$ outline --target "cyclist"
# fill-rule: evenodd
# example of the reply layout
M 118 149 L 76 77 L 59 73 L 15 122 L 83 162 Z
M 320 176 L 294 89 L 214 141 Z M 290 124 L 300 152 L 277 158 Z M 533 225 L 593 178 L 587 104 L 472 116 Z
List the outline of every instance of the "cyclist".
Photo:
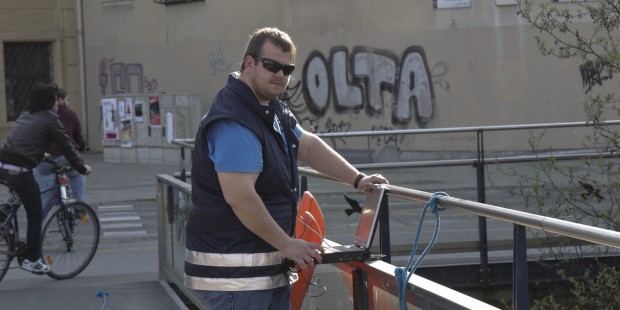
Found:
M 69 97 L 64 89 L 59 88 L 57 93 L 58 107 L 57 113 L 59 118 L 71 139 L 74 146 L 79 152 L 84 152 L 86 148 L 86 144 L 82 135 L 80 121 L 76 113 L 69 108 Z M 47 162 L 41 162 L 34 171 L 34 176 L 41 189 L 44 189 L 54 185 L 55 182 L 54 165 Z M 67 173 L 74 198 L 78 201 L 85 202 L 85 185 L 86 181 L 84 175 L 72 170 Z M 65 165 L 71 165 L 57 145 L 54 143 L 46 150 L 51 158 Z M 49 200 L 53 198 L 53 191 L 49 191 L 41 194 L 41 199 L 44 207 Z
M 10 188 L 18 194 L 25 208 L 27 216 L 27 232 L 25 258 L 22 264 L 21 268 L 36 274 L 45 274 L 51 269 L 42 259 L 42 242 L 41 238 L 42 222 L 42 205 L 39 186 L 33 177 L 33 170 L 44 158 L 45 151 L 52 142 L 58 145 L 75 170 L 82 174 L 89 174 L 91 170 L 90 166 L 85 165 L 80 155 L 74 147 L 56 112 L 58 108 L 57 96 L 58 88 L 54 85 L 38 85 L 31 91 L 28 105 L 25 112 L 22 112 L 16 121 L 15 125 L 2 145 L 0 151 L 0 178 L 5 180 Z

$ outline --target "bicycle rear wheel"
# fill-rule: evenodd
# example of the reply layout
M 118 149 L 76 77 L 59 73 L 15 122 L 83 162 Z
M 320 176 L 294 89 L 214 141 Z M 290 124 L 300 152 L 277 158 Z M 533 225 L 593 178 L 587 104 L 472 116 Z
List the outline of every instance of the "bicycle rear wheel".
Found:
M 97 216 L 94 210 L 90 205 L 80 202 L 74 202 L 67 205 L 66 211 L 60 208 L 55 211 L 50 218 L 44 225 L 42 236 L 42 251 L 44 259 L 51 269 L 47 274 L 50 277 L 56 279 L 68 279 L 74 277 L 83 271 L 88 265 L 94 256 L 98 246 L 100 234 L 100 224 Z

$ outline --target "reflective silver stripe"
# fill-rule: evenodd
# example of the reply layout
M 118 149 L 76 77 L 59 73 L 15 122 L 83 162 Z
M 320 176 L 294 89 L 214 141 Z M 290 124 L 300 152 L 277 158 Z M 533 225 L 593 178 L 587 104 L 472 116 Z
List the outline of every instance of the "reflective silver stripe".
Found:
M 287 278 L 286 274 L 280 274 L 278 275 L 262 277 L 244 278 L 202 278 L 185 275 L 184 281 L 184 285 L 189 288 L 197 290 L 231 291 L 238 291 L 259 290 L 272 289 L 292 284 Z
M 28 172 L 31 171 L 27 168 L 22 167 L 9 164 L 3 163 L 0 162 L 0 168 L 5 170 L 19 172 Z
M 185 261 L 197 265 L 220 267 L 250 267 L 265 266 L 278 265 L 283 263 L 285 259 L 284 255 L 279 251 L 264 253 L 240 253 L 230 254 L 208 253 L 193 251 L 186 249 L 185 256 Z

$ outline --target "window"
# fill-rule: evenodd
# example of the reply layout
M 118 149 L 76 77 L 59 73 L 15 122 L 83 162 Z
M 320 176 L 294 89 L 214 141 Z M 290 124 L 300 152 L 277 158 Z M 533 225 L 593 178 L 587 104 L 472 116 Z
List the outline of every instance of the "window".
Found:
M 28 97 L 31 90 L 37 83 L 49 83 L 53 81 L 52 53 L 52 42 L 4 42 L 4 59 L 7 121 L 15 121 L 28 102 Z
M 203 1 L 205 0 L 154 0 L 155 3 L 168 5 L 171 4 L 175 4 L 191 2 Z
M 133 0 L 103 0 L 101 4 L 105 7 L 110 6 L 132 6 L 133 4 Z

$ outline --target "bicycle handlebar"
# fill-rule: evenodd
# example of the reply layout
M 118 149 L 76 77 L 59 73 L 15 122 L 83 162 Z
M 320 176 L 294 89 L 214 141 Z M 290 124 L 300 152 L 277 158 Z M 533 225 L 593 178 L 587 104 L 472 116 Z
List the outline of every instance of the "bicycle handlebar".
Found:
M 45 157 L 44 161 L 52 164 L 54 167 L 53 171 L 58 174 L 59 173 L 65 172 L 69 171 L 73 169 L 71 166 L 66 166 L 58 161 L 50 157 Z

